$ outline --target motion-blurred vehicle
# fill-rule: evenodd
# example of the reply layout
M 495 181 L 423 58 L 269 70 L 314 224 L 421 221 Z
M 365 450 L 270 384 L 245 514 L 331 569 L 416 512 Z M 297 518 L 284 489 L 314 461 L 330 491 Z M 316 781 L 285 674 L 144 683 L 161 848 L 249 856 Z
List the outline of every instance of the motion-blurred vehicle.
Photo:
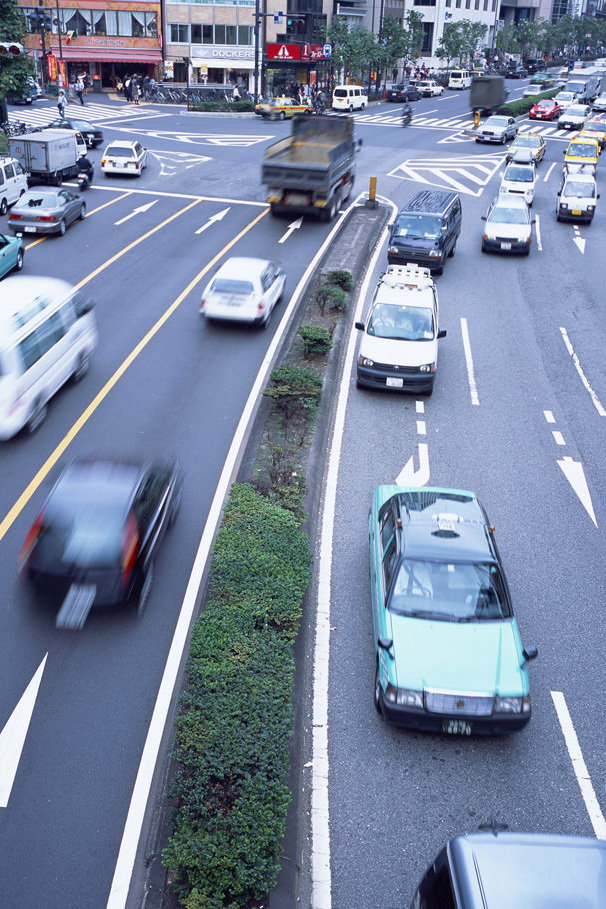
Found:
M 7 97 L 8 103 L 14 105 L 24 104 L 29 105 L 33 103 L 41 94 L 41 88 L 35 81 L 33 77 L 29 77 L 25 86 L 20 92 L 8 92 Z
M 592 106 L 594 111 L 606 111 L 606 92 L 603 92 L 593 101 Z
M 530 108 L 529 115 L 529 119 L 548 120 L 557 119 L 562 112 L 562 108 L 555 99 L 543 99 L 538 101 Z
M 176 518 L 182 495 L 181 473 L 176 463 L 142 463 L 110 460 L 78 459 L 70 463 L 61 474 L 25 539 L 20 554 L 20 567 L 35 587 L 46 596 L 62 601 L 56 624 L 61 628 L 77 629 L 82 627 L 92 606 L 131 604 L 142 614 L 149 599 L 155 564 L 164 535 Z
M 235 321 L 266 326 L 273 309 L 283 296 L 286 280 L 285 272 L 276 262 L 256 258 L 232 257 L 225 261 L 203 291 L 199 312 L 209 320 L 220 319 L 228 321 Z
M 498 195 L 491 203 L 485 216 L 481 219 L 486 222 L 483 230 L 481 248 L 483 252 L 499 252 L 529 254 L 531 246 L 532 228 L 534 221 L 531 217 L 531 211 L 523 196 L 515 196 L 511 194 L 504 193 Z
M 291 118 L 296 115 L 306 115 L 310 114 L 312 110 L 312 106 L 310 102 L 306 101 L 302 103 L 292 98 L 283 97 L 273 99 L 260 105 L 259 113 L 264 119 L 277 120 L 282 120 Z
M 515 139 L 518 133 L 518 125 L 513 117 L 504 115 L 491 115 L 484 123 L 479 125 L 476 131 L 475 142 L 492 142 L 504 144 L 508 141 Z
M 357 386 L 364 387 L 432 394 L 438 362 L 438 340 L 446 336 L 446 331 L 439 329 L 438 294 L 429 269 L 410 264 L 405 266 L 390 265 L 378 284 L 365 322 L 355 322 L 355 328 L 363 332 L 357 359 Z
M 18 200 L 28 188 L 27 175 L 19 162 L 14 158 L 7 156 L 0 156 L 0 214 L 5 215 L 9 206 Z
M 525 67 L 521 66 L 514 66 L 507 69 L 506 74 L 506 78 L 515 79 L 522 79 L 528 77 L 528 71 Z
M 494 533 L 485 512 L 474 493 L 459 489 L 383 485 L 375 489 L 369 519 L 371 593 L 375 658 L 374 705 L 384 719 L 402 726 L 453 735 L 510 733 L 521 729 L 530 721 L 531 709 L 527 664 L 538 652 L 522 645 Z M 439 902 L 440 909 L 452 903 Z
M 86 216 L 86 205 L 77 194 L 66 188 L 56 189 L 49 187 L 38 187 L 28 190 L 15 204 L 9 214 L 9 229 L 13 234 L 20 233 L 53 234 L 64 235 L 68 226 L 78 219 L 83 220 Z
M 415 101 L 420 99 L 421 95 L 417 87 L 410 84 L 398 83 L 391 86 L 391 88 L 387 91 L 386 100 L 390 102 L 394 102 Z
M 138 141 L 114 140 L 105 148 L 102 156 L 101 165 L 103 173 L 107 176 L 117 174 L 125 176 L 141 176 L 142 172 L 147 166 L 147 150 Z
M 544 90 L 540 85 L 536 85 L 530 84 L 524 88 L 523 93 L 523 98 L 537 96 L 542 94 Z
M 546 142 L 543 136 L 528 133 L 519 134 L 512 144 L 510 145 L 506 154 L 506 159 L 509 163 L 521 150 L 528 150 L 531 152 L 535 162 L 538 163 L 543 159 L 546 151 Z
M 557 195 L 556 208 L 556 217 L 558 221 L 566 220 L 590 224 L 595 214 L 596 203 L 600 195 L 597 191 L 595 178 L 590 174 L 582 173 L 565 173 L 562 186 Z
M 527 204 L 531 207 L 534 200 L 536 177 L 536 170 L 531 150 L 519 150 L 506 168 L 500 184 L 499 193 L 523 197 Z M 522 156 L 521 152 L 526 152 L 526 156 Z
M 558 128 L 563 129 L 581 129 L 590 117 L 592 112 L 590 106 L 585 104 L 572 104 L 563 111 L 558 120 Z
M 601 151 L 606 145 L 606 118 L 602 117 L 595 117 L 587 121 L 580 132 L 578 133 L 577 138 L 587 137 L 596 139 L 598 141 Z
M 69 129 L 79 132 L 83 137 L 88 147 L 93 148 L 99 145 L 103 142 L 104 136 L 102 130 L 85 120 L 73 118 L 59 118 L 49 123 L 49 128 L 64 129 Z
M 0 278 L 10 273 L 13 269 L 18 271 L 22 270 L 24 258 L 24 244 L 21 237 L 8 237 L 0 233 Z
M 551 75 L 544 71 L 533 73 L 531 80 L 531 84 L 539 85 L 546 89 L 552 87 L 554 84 L 554 79 Z

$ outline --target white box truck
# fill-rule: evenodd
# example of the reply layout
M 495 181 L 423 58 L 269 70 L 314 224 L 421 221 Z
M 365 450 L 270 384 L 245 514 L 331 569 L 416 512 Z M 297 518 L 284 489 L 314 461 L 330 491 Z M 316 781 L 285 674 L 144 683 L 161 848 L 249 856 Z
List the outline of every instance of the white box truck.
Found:
M 60 186 L 64 177 L 69 178 L 78 174 L 78 154 L 75 132 L 63 129 L 43 129 L 43 130 L 9 138 L 9 152 L 21 165 L 26 172 L 30 183 L 49 183 Z

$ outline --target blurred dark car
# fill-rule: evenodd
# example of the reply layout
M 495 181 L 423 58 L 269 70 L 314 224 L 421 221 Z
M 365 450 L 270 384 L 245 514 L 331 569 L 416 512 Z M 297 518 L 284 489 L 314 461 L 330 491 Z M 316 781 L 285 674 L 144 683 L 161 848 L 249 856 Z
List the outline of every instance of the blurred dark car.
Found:
M 524 62 L 524 66 L 529 74 L 533 74 L 545 69 L 545 61 L 536 57 L 535 59 L 529 59 Z
M 392 84 L 392 86 L 387 92 L 386 100 L 390 102 L 402 102 L 415 101 L 421 99 L 421 94 L 415 86 L 402 83 Z
M 45 593 L 64 599 L 57 620 L 58 627 L 81 628 L 92 605 L 133 604 L 141 614 L 149 598 L 154 566 L 164 534 L 174 521 L 181 501 L 182 479 L 178 464 L 126 462 L 82 459 L 73 461 L 62 473 L 30 530 L 20 553 L 21 568 L 34 585 Z M 74 613 L 84 618 L 79 622 L 74 618 Z M 71 617 L 62 614 L 71 611 Z
M 528 77 L 528 71 L 525 67 L 517 66 L 510 68 L 506 71 L 506 77 L 512 79 L 520 79 Z
M 83 137 L 88 147 L 92 148 L 101 144 L 104 140 L 103 132 L 89 122 L 81 119 L 63 118 L 59 118 L 48 124 L 48 128 L 54 128 L 74 130 L 80 133 Z

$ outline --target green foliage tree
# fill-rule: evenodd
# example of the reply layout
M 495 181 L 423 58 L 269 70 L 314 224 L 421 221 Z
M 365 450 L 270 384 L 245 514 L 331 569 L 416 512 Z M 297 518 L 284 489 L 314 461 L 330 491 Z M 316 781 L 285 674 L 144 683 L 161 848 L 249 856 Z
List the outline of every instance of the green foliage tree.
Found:
M 479 44 L 485 36 L 487 31 L 487 26 L 479 22 L 473 22 L 467 19 L 463 19 L 458 23 L 461 39 L 461 57 L 466 59 L 468 63 L 472 63 Z
M 456 58 L 460 61 L 463 51 L 463 40 L 460 27 L 460 22 L 450 22 L 445 25 L 443 33 L 438 42 L 439 46 L 435 55 L 446 60 L 446 65 L 449 70 L 451 62 Z
M 0 99 L 4 99 L 8 96 L 21 94 L 26 89 L 29 77 L 33 75 L 35 70 L 33 61 L 26 52 L 19 56 L 7 58 L 3 58 L 0 64 Z M 14 42 L 23 43 L 23 39 L 26 32 L 26 26 L 23 12 L 14 0 L 0 0 L 0 43 Z
M 424 32 L 422 24 L 423 19 L 423 15 L 414 10 L 410 10 L 405 17 L 406 29 L 408 33 L 408 45 L 406 54 L 406 58 L 412 61 L 416 61 L 420 55 L 424 41 Z

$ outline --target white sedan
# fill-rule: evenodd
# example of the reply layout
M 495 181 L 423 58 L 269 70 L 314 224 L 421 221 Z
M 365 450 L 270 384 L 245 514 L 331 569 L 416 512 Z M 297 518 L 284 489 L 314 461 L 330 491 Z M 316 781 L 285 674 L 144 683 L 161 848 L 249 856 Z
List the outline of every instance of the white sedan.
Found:
M 444 87 L 435 81 L 433 80 L 422 80 L 416 83 L 416 87 L 422 96 L 430 97 L 442 95 L 444 91 Z
M 203 293 L 200 305 L 200 312 L 207 320 L 218 319 L 255 324 L 266 327 L 272 311 L 283 295 L 286 279 L 283 269 L 275 262 L 269 260 L 254 258 L 234 257 L 227 260 L 220 268 L 206 287 Z
M 102 155 L 101 168 L 106 175 L 113 174 L 140 176 L 142 172 L 147 166 L 147 150 L 137 141 L 115 140 L 108 145 Z

